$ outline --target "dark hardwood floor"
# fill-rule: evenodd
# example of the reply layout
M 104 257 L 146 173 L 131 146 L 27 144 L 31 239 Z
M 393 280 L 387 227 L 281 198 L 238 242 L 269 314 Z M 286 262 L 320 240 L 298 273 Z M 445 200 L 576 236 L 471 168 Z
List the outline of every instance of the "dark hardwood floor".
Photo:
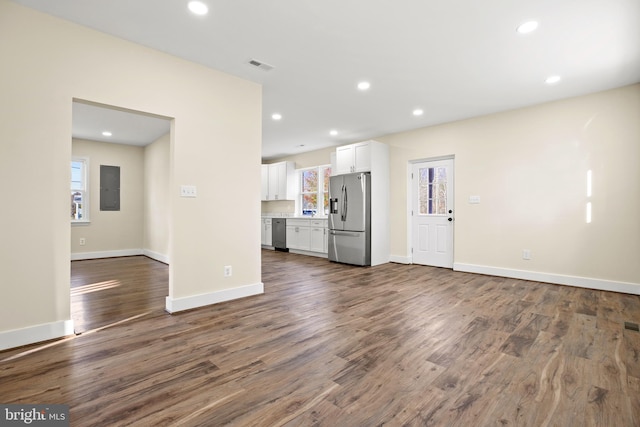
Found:
M 640 332 L 625 328 L 625 322 L 640 323 L 640 296 L 621 294 L 464 273 L 422 266 L 390 264 L 367 268 L 333 264 L 319 258 L 263 250 L 263 279 L 266 294 L 171 315 L 164 312 L 164 297 L 167 293 L 167 266 L 143 257 L 74 262 L 72 268 L 74 320 L 81 335 L 0 353 L 0 403 L 69 403 L 73 426 L 175 426 L 380 426 L 640 426 Z M 76 311 L 81 305 L 87 312 L 81 316 Z
M 168 266 L 139 255 L 132 257 L 75 261 L 71 262 L 71 309 L 75 332 L 80 333 L 99 328 L 146 313 L 162 313 L 168 291 Z

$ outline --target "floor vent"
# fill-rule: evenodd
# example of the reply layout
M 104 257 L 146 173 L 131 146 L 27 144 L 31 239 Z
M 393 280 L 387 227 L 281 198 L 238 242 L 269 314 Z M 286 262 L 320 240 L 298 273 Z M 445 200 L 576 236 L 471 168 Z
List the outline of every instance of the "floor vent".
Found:
M 270 65 L 260 61 L 254 59 L 250 59 L 252 60 L 249 60 L 248 64 L 260 69 L 264 71 L 271 71 L 274 67 Z
M 638 324 L 636 323 L 628 322 L 626 322 L 624 323 L 625 329 L 640 332 L 640 328 Z

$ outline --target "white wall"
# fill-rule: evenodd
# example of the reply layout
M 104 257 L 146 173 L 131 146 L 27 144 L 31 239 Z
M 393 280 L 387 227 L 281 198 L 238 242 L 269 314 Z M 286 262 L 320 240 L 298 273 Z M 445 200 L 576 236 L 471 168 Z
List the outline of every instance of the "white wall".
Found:
M 90 212 L 90 224 L 72 224 L 71 229 L 71 247 L 72 259 L 89 258 L 112 254 L 114 256 L 141 252 L 143 231 L 143 195 L 144 147 L 92 141 L 79 139 L 72 139 L 72 155 L 89 158 Z M 121 183 L 121 209 L 117 211 L 100 211 L 100 169 L 101 165 L 119 166 Z M 80 245 L 80 238 L 85 238 L 86 245 Z
M 170 134 L 166 134 L 144 148 L 144 219 L 143 242 L 144 253 L 153 258 L 168 263 L 169 243 L 169 231 L 171 218 L 170 213 Z
M 5 348 L 71 333 L 69 292 L 70 228 L 68 200 L 70 175 L 72 106 L 73 98 L 174 118 L 171 141 L 169 256 L 171 260 L 168 309 L 175 310 L 262 292 L 260 272 L 260 215 L 261 89 L 259 85 L 43 14 L 5 0 L 0 0 L 0 56 L 4 64 L 0 69 L 0 192 L 10 199 L 12 208 L 0 209 L 0 269 L 2 292 L 0 300 L 0 345 Z M 197 185 L 198 197 L 194 199 L 179 198 L 180 184 Z M 223 278 L 224 265 L 233 265 L 234 276 Z M 232 210 L 223 201 L 242 195 Z M 235 177 L 233 186 L 225 185 L 230 175 Z

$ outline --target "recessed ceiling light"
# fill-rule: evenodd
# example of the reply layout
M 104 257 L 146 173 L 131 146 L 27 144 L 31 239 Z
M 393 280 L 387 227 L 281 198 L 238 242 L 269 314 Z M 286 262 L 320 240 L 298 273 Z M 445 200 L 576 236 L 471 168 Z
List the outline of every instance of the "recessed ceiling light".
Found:
M 419 109 L 414 109 L 412 113 L 415 116 L 419 116 L 423 115 L 424 111 L 423 110 L 418 108 Z
M 112 133 L 108 131 L 104 131 L 103 130 L 102 135 L 108 137 L 112 136 Z
M 549 76 L 545 81 L 545 83 L 550 84 L 554 84 L 558 83 L 561 79 L 561 77 L 557 75 L 552 75 L 554 76 Z
M 208 12 L 208 7 L 205 3 L 198 1 L 191 1 L 188 3 L 188 7 L 191 12 L 197 15 L 206 15 Z
M 328 133 L 332 136 L 337 136 L 338 132 L 337 130 L 332 130 Z
M 363 82 L 359 82 L 357 86 L 358 89 L 364 91 L 364 90 L 368 90 L 370 87 L 370 83 L 366 81 L 361 81 Z
M 525 34 L 530 33 L 536 30 L 538 26 L 538 22 L 536 21 L 530 21 L 522 23 L 518 26 L 516 30 L 518 33 Z
M 275 114 L 271 114 L 273 115 L 271 116 L 273 120 L 280 120 L 282 119 L 282 115 L 278 113 L 273 113 Z

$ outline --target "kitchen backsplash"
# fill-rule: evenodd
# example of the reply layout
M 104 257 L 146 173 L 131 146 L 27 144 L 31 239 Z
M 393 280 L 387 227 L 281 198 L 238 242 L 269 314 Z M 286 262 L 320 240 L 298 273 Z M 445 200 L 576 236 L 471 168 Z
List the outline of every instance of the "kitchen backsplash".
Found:
M 289 215 L 281 215 L 284 216 L 292 216 L 295 212 L 295 201 L 281 200 L 283 201 L 261 201 L 261 210 L 262 214 L 291 214 Z

